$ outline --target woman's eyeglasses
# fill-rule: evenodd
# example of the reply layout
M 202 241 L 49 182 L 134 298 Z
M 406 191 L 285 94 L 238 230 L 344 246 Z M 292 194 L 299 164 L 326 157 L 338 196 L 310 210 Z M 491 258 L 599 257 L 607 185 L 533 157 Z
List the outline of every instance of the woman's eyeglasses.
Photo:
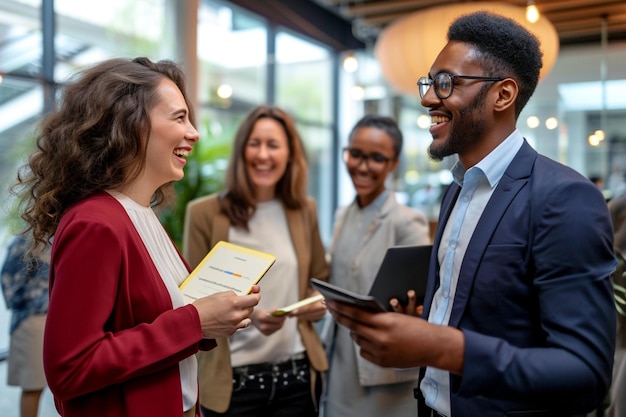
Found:
M 357 148 L 347 147 L 343 149 L 343 159 L 346 164 L 352 166 L 358 166 L 364 161 L 369 168 L 380 168 L 387 164 L 386 163 L 396 158 L 386 156 L 380 153 L 376 152 L 368 154 Z
M 420 97 L 423 98 L 431 86 L 432 84 L 435 89 L 435 93 L 439 99 L 445 99 L 451 96 L 454 86 L 454 78 L 463 79 L 472 79 L 487 82 L 503 81 L 506 78 L 480 76 L 460 75 L 456 75 L 444 72 L 440 72 L 433 77 L 435 78 L 423 77 L 420 78 L 417 83 L 419 90 Z

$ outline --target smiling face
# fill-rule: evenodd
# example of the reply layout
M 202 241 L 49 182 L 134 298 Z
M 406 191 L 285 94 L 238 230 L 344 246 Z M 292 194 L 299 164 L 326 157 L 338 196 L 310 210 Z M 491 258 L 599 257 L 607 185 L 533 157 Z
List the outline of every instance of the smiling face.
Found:
M 363 207 L 368 205 L 385 190 L 385 181 L 387 177 L 398 166 L 398 160 L 394 150 L 394 143 L 391 137 L 384 131 L 374 127 L 362 127 L 355 130 L 352 136 L 348 147 L 353 150 L 358 150 L 363 154 L 368 156 L 367 162 L 362 158 L 355 158 L 347 154 L 344 159 L 347 170 L 351 178 L 357 194 L 357 199 L 360 206 Z M 370 156 L 375 154 L 379 154 L 388 159 L 377 162 Z
M 458 154 L 460 159 L 466 154 L 480 147 L 481 142 L 486 142 L 486 134 L 492 123 L 492 114 L 490 106 L 491 93 L 498 92 L 493 87 L 497 82 L 455 78 L 452 94 L 447 99 L 439 99 L 432 86 L 422 98 L 422 105 L 428 108 L 432 119 L 430 130 L 433 140 L 429 148 L 429 153 L 433 159 L 440 160 L 449 155 Z M 484 74 L 482 69 L 476 62 L 473 49 L 469 45 L 458 42 L 450 42 L 444 48 L 435 61 L 430 72 L 431 77 L 440 72 L 447 72 L 452 74 L 461 75 L 492 76 L 495 74 Z
M 189 111 L 183 95 L 175 83 L 168 79 L 163 79 L 157 88 L 156 93 L 158 97 L 157 103 L 149 112 L 151 127 L 147 145 L 145 167 L 142 173 L 143 184 L 155 190 L 166 183 L 182 179 L 184 175 L 183 169 L 186 163 L 186 158 L 193 146 L 199 139 L 199 134 L 189 120 Z
M 244 158 L 247 174 L 255 190 L 257 201 L 266 201 L 274 198 L 277 184 L 285 173 L 290 155 L 287 135 L 282 125 L 272 118 L 264 117 L 256 121 L 244 148 Z

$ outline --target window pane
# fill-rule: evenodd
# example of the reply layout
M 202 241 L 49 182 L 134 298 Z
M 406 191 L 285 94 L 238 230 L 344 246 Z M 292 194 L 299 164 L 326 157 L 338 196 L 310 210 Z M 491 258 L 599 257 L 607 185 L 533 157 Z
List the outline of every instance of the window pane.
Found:
M 42 110 L 43 100 L 43 90 L 40 83 L 34 79 L 39 76 L 41 57 L 41 45 L 40 0 L 23 1 L 3 0 L 0 5 L 0 181 L 3 217 L 0 226 L 0 267 L 4 262 L 9 235 L 14 222 L 17 223 L 17 216 L 7 215 L 13 202 L 7 200 L 7 189 L 16 177 L 17 167 L 24 159 L 30 149 L 33 125 Z M 10 313 L 3 300 L 0 304 L 0 354 L 8 349 L 9 337 Z
M 55 79 L 60 82 L 64 81 L 79 68 L 112 57 L 124 56 L 128 57 L 145 56 L 153 60 L 166 59 L 175 59 L 173 40 L 177 39 L 174 32 L 173 12 L 167 13 L 170 0 L 112 0 L 91 2 L 71 0 L 55 0 L 54 4 L 57 22 L 57 33 L 55 39 L 57 62 L 55 69 Z
M 217 2 L 204 0 L 201 4 L 198 19 L 198 40 L 199 78 L 200 90 L 198 94 L 200 102 L 219 107 L 226 108 L 244 103 L 260 104 L 266 101 L 265 85 L 267 80 L 266 70 L 267 40 L 266 23 L 262 20 Z
M 276 39 L 276 83 L 277 87 L 276 98 L 277 104 L 292 114 L 295 118 L 325 123 L 332 123 L 332 59 L 328 50 L 312 43 L 284 32 L 279 32 Z
M 327 127 L 307 125 L 302 123 L 297 123 L 297 128 L 304 143 L 307 156 L 309 174 L 308 179 L 309 183 L 308 188 L 309 195 L 316 199 L 318 208 L 319 226 L 323 241 L 326 245 L 330 244 L 333 218 L 332 196 L 333 190 L 333 172 L 331 156 L 332 140 L 332 134 L 331 129 Z

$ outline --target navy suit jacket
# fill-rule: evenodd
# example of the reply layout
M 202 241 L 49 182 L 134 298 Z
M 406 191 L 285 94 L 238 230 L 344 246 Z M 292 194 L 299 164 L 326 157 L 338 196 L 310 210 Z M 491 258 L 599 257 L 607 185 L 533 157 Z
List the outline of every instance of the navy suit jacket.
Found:
M 463 376 L 451 375 L 451 416 L 549 416 L 581 414 L 593 410 L 604 397 L 610 382 L 615 344 L 616 313 L 610 276 L 616 265 L 613 249 L 613 233 L 606 203 L 596 186 L 574 170 L 540 155 L 525 142 L 500 180 L 480 218 L 462 263 L 449 324 L 463 331 L 465 340 Z M 439 264 L 437 254 L 444 228 L 460 191 L 458 184 L 452 184 L 444 194 L 432 257 L 423 315 L 427 318 L 434 293 L 439 284 Z M 424 409 L 423 397 L 418 395 L 420 409 Z

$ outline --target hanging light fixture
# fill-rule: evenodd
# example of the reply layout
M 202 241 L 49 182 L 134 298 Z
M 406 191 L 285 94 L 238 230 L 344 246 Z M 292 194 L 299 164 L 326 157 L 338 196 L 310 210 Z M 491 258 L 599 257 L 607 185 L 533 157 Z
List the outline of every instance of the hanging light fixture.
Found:
M 534 0 L 528 0 L 528 1 L 526 9 L 526 18 L 530 23 L 534 23 L 537 22 L 540 16 L 539 12 L 534 2 Z
M 354 53 L 350 53 L 344 58 L 343 62 L 343 66 L 344 70 L 351 73 L 356 72 L 359 66 L 359 62 L 357 58 Z
M 543 66 L 540 73 L 540 79 L 548 74 L 556 61 L 559 50 L 559 37 L 552 23 L 542 15 L 536 23 L 527 22 L 525 8 L 501 3 L 479 2 L 467 2 L 444 5 L 422 10 L 399 19 L 385 28 L 378 37 L 375 47 L 375 54 L 386 79 L 399 92 L 412 95 L 418 95 L 416 84 L 418 78 L 427 74 L 440 51 L 445 46 L 447 30 L 451 22 L 462 15 L 478 11 L 489 11 L 511 18 L 531 32 L 540 40 L 543 57 Z
M 604 140 L 606 136 L 606 129 L 607 95 L 606 87 L 607 77 L 607 46 L 608 42 L 607 25 L 607 16 L 603 15 L 601 22 L 601 52 L 600 73 L 601 95 L 600 127 L 600 129 L 594 131 L 588 138 L 589 145 L 598 146 L 600 142 Z
M 601 90 L 602 104 L 601 111 L 600 130 L 602 131 L 601 136 L 602 140 L 606 137 L 607 99 L 607 91 L 606 87 L 607 79 L 607 46 L 608 42 L 607 25 L 607 16 L 603 16 L 601 22 L 601 48 L 602 52 L 601 65 Z

